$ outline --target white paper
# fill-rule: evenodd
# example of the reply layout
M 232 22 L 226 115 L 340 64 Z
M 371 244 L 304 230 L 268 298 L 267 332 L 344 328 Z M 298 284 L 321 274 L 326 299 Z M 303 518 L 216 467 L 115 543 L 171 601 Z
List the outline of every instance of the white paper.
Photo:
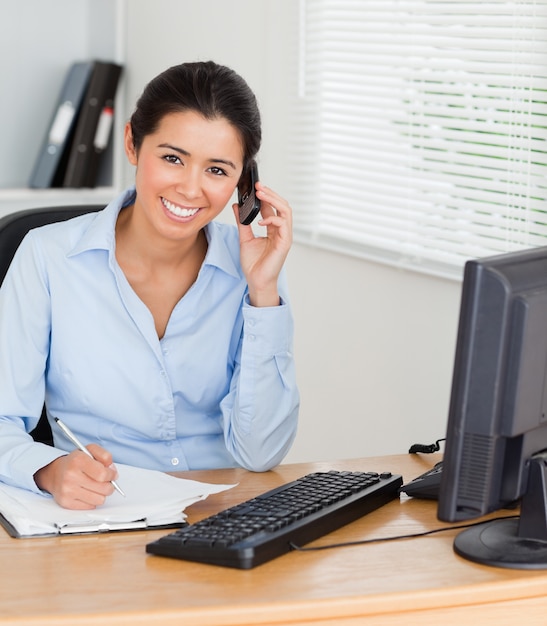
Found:
M 50 496 L 46 496 L 0 483 L 0 512 L 16 529 L 23 536 L 57 533 L 99 531 L 134 522 L 134 526 L 142 527 L 182 522 L 186 517 L 184 510 L 187 506 L 204 499 L 209 495 L 223 491 L 234 486 L 212 484 L 177 478 L 161 472 L 117 464 L 118 476 L 117 482 L 126 495 L 126 498 L 116 491 L 106 500 L 105 504 L 93 510 L 79 511 L 62 508 Z

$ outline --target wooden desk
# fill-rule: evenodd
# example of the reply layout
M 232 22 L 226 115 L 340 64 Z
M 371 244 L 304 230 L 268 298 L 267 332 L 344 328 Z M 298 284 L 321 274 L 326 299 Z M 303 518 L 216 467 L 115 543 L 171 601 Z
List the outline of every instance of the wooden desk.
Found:
M 242 571 L 147 555 L 144 544 L 165 534 L 165 530 L 51 538 L 13 539 L 0 530 L 0 625 L 90 626 L 95 625 L 204 625 L 287 624 L 333 626 L 365 624 L 384 625 L 432 625 L 490 624 L 547 624 L 547 571 L 523 571 L 492 568 L 465 561 L 452 552 L 453 531 L 423 538 L 306 553 L 293 552 L 252 570 Z M 181 475 L 210 482 L 239 482 L 238 486 L 187 509 L 192 522 L 308 472 L 329 469 L 391 470 L 409 480 L 432 466 L 438 457 L 404 455 L 327 463 L 284 465 L 262 475 L 236 470 L 189 472 Z M 436 503 L 405 498 L 394 502 L 316 542 L 320 544 L 410 533 L 443 526 L 436 518 Z

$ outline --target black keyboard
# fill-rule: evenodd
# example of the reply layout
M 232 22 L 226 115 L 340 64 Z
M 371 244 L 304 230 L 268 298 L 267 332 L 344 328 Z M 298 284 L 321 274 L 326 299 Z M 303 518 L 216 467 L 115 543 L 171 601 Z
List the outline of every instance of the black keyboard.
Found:
M 382 473 L 339 471 L 329 471 L 310 474 L 260 495 L 196 523 L 187 526 L 148 544 L 145 551 L 152 554 L 242 569 L 249 569 L 289 552 L 292 548 L 291 544 L 302 546 L 371 512 L 397 497 L 403 478 L 388 472 Z

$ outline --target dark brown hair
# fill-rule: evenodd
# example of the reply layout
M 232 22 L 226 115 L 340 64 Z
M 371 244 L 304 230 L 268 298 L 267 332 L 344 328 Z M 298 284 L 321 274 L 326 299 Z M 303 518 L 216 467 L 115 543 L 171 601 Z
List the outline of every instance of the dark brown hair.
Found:
M 261 120 L 256 98 L 244 79 L 229 68 L 209 61 L 203 62 L 184 63 L 167 69 L 149 82 L 138 101 L 130 122 L 134 147 L 138 153 L 145 137 L 155 132 L 165 115 L 190 110 L 198 112 L 207 119 L 224 118 L 239 132 L 244 149 L 244 170 L 255 156 L 259 149 L 261 141 Z

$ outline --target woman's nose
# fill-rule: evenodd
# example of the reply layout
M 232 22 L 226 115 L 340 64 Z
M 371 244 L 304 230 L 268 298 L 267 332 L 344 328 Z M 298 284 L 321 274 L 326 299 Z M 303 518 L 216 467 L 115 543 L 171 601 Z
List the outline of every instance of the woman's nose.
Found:
M 202 182 L 201 181 L 201 173 L 190 168 L 183 171 L 179 177 L 176 187 L 177 192 L 190 199 L 198 197 L 201 195 Z

